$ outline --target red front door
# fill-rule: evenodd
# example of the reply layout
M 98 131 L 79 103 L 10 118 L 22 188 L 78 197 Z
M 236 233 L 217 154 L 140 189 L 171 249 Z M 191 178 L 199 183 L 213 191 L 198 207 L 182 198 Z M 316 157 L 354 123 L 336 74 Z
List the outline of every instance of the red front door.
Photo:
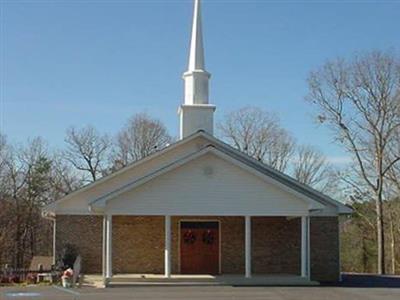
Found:
M 219 223 L 207 221 L 203 222 L 188 222 L 181 222 L 180 235 L 180 256 L 181 274 L 212 274 L 214 275 L 219 273 Z

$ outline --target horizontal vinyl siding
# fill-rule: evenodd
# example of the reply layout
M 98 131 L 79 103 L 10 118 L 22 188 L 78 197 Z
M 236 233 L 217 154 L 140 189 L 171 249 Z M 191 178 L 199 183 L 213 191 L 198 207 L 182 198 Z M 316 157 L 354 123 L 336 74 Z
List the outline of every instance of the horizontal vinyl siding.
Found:
M 188 155 L 188 153 L 195 152 L 207 142 L 202 138 L 198 138 L 171 151 L 167 151 L 162 155 L 152 159 L 143 164 L 139 165 L 103 182 L 98 184 L 92 188 L 81 192 L 69 199 L 58 204 L 56 213 L 60 214 L 65 213 L 71 213 L 75 214 L 84 213 L 84 214 L 88 213 L 88 206 L 89 202 L 105 194 L 112 192 L 120 187 L 160 168 L 184 156 Z
M 246 214 L 257 215 L 295 215 L 307 213 L 308 205 L 305 201 L 296 198 L 291 194 L 272 185 L 242 169 L 211 154 L 207 154 L 157 178 L 133 190 L 120 195 L 108 202 L 106 209 L 109 213 L 122 214 L 130 213 L 138 215 L 155 215 L 160 214 L 183 215 L 242 215 Z

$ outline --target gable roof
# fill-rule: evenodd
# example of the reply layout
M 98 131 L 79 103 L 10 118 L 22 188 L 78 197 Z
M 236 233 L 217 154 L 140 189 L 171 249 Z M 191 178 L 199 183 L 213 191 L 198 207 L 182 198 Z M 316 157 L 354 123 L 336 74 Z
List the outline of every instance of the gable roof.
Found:
M 222 152 L 226 151 L 226 153 L 247 164 L 253 168 L 283 184 L 297 191 L 302 194 L 311 198 L 321 203 L 325 204 L 329 204 L 334 206 L 338 208 L 339 213 L 348 214 L 354 211 L 348 206 L 326 195 L 307 185 L 300 182 L 292 177 L 269 166 L 243 153 L 222 141 L 206 133 L 204 133 L 208 138 L 213 140 L 213 141 Z
M 56 205 L 63 202 L 68 200 L 84 192 L 94 188 L 107 181 L 111 179 L 127 172 L 135 168 L 140 165 L 145 164 L 145 163 L 162 155 L 169 151 L 171 151 L 176 148 L 193 140 L 200 136 L 202 132 L 198 132 L 191 135 L 184 139 L 178 141 L 154 153 L 139 160 L 132 162 L 126 166 L 118 170 L 95 181 L 87 184 L 81 187 L 61 198 L 53 202 L 46 205 L 43 209 L 43 213 L 49 212 L 55 209 Z
M 271 182 L 271 178 L 263 173 L 249 166 L 217 148 L 212 144 L 208 144 L 198 151 L 185 156 L 174 161 L 167 165 L 129 183 L 94 200 L 88 206 L 95 211 L 96 209 L 105 207 L 106 202 L 126 192 L 134 189 L 158 177 L 177 168 L 206 154 L 211 153 L 218 157 L 223 159 L 263 179 L 264 180 Z M 290 189 L 286 189 L 286 191 L 307 203 L 310 210 L 319 210 L 324 208 L 326 204 L 321 203 L 303 195 L 297 191 Z M 271 183 L 276 185 L 276 181 Z
M 99 184 L 130 170 L 182 145 L 199 137 L 206 139 L 209 144 L 196 152 L 187 155 L 166 165 L 161 168 L 132 181 L 91 201 L 90 208 L 102 207 L 107 201 L 116 195 L 140 185 L 164 173 L 204 154 L 210 151 L 217 154 L 230 158 L 232 162 L 240 165 L 241 167 L 246 166 L 258 174 L 263 174 L 265 178 L 269 178 L 282 187 L 285 187 L 292 192 L 304 199 L 309 199 L 323 205 L 329 205 L 337 208 L 338 214 L 348 214 L 352 212 L 351 208 L 312 188 L 299 182 L 293 178 L 266 165 L 241 152 L 220 140 L 202 131 L 198 131 L 190 136 L 171 145 L 147 157 L 133 163 L 115 172 L 79 189 L 59 200 L 45 207 L 44 211 L 53 211 L 58 203 L 65 201 L 73 197 L 86 190 L 94 188 Z

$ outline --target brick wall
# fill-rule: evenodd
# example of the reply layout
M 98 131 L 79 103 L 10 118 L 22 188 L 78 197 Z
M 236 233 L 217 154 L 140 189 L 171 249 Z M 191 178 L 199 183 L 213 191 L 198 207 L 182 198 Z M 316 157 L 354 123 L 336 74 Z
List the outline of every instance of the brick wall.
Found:
M 339 236 L 338 217 L 312 217 L 310 221 L 310 234 L 311 254 L 310 252 L 311 260 L 311 279 L 313 280 L 331 282 L 339 280 L 340 267 L 339 252 Z
M 113 273 L 164 273 L 164 217 L 160 216 L 149 217 L 119 216 L 113 216 Z
M 164 217 L 141 217 L 113 216 L 113 273 L 157 273 L 162 274 L 164 270 Z M 300 274 L 301 222 L 299 218 L 288 220 L 284 217 L 252 217 L 252 270 L 254 274 Z M 101 273 L 102 267 L 102 216 L 87 216 L 59 215 L 56 219 L 57 223 L 56 228 L 57 233 L 56 244 L 57 254 L 61 251 L 64 244 L 69 243 L 74 244 L 78 247 L 83 259 L 83 271 L 87 273 Z M 221 221 L 221 268 L 223 274 L 244 274 L 244 217 L 172 217 L 172 273 L 179 273 L 179 220 L 207 219 Z M 338 217 L 312 217 L 311 222 L 311 271 L 313 280 L 326 281 L 337 281 L 339 274 Z
M 103 220 L 102 216 L 91 216 L 69 215 L 57 215 L 56 218 L 56 258 L 61 254 L 65 244 L 72 244 L 77 247 L 82 258 L 82 271 L 85 273 L 102 273 L 102 226 Z
M 245 221 L 244 217 L 221 217 L 221 229 L 222 241 L 221 245 L 222 259 L 222 274 L 244 274 L 245 270 Z
M 301 218 L 289 219 L 285 217 L 252 217 L 252 272 L 255 274 L 293 274 L 300 275 L 301 253 Z

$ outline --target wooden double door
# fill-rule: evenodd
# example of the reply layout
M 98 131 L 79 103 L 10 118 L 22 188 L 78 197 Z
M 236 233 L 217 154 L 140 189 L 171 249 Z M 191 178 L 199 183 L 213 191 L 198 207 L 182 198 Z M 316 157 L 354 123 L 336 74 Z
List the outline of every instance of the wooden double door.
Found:
M 219 274 L 219 255 L 220 251 L 219 246 L 220 246 L 219 233 L 219 222 L 211 221 L 182 221 L 180 224 L 180 266 L 182 274 L 210 274 L 214 275 Z

